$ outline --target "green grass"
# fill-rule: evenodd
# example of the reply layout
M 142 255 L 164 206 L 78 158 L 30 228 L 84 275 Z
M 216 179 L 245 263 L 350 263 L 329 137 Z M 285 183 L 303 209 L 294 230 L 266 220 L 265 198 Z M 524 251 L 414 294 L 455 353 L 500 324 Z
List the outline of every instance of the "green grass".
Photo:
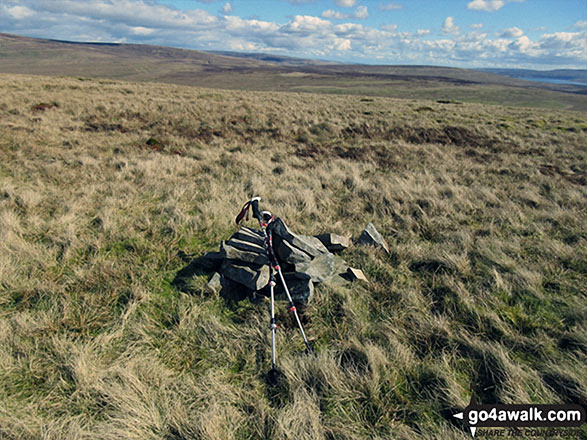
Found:
M 472 389 L 481 402 L 520 403 L 585 403 L 586 265 L 585 116 L 579 112 L 375 97 L 211 90 L 169 85 L 2 75 L 0 93 L 0 437 L 42 439 L 258 439 L 468 438 L 468 432 L 451 417 L 469 403 Z M 263 197 L 263 207 L 283 217 L 295 232 L 310 234 L 329 232 L 357 236 L 371 220 L 390 244 L 390 255 L 354 244 L 342 257 L 366 273 L 370 283 L 347 286 L 320 286 L 303 314 L 306 330 L 317 352 L 309 357 L 284 304 L 279 304 L 278 361 L 284 376 L 276 388 L 266 384 L 270 355 L 267 302 L 228 302 L 203 290 L 207 275 L 197 275 L 184 287 L 175 286 L 174 277 L 191 259 L 216 248 L 236 229 L 232 221 L 245 200 L 253 194 Z

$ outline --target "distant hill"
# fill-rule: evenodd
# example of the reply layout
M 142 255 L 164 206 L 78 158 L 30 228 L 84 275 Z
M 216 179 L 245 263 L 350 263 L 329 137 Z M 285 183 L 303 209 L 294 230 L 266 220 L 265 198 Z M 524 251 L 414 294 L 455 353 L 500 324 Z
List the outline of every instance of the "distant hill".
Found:
M 313 66 L 336 65 L 342 64 L 337 62 L 291 57 L 280 55 L 261 53 L 248 53 L 229 51 L 208 51 L 208 53 L 216 54 L 226 56 L 255 60 L 274 63 L 278 63 L 282 65 L 297 66 Z
M 501 71 L 464 69 L 433 66 L 397 66 L 342 64 L 272 55 L 229 52 L 208 52 L 150 45 L 76 42 L 30 38 L 0 33 L 0 72 L 42 75 L 105 78 L 130 81 L 147 81 L 215 88 L 266 91 L 285 91 L 376 96 L 412 99 L 426 99 L 453 102 L 473 102 L 582 110 L 587 110 L 587 87 L 578 85 L 537 83 L 504 76 Z

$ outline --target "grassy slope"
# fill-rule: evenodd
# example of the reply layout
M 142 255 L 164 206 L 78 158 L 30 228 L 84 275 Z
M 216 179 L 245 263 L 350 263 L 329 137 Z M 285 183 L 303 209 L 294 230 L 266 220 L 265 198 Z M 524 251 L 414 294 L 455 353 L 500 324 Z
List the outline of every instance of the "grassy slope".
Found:
M 347 96 L 215 91 L 178 86 L 0 75 L 0 436 L 4 438 L 282 439 L 468 438 L 450 415 L 468 404 L 472 387 L 483 402 L 586 402 L 586 238 L 585 137 L 587 122 L 583 113 Z M 299 337 L 280 304 L 279 362 L 287 380 L 277 389 L 267 388 L 264 379 L 270 360 L 266 305 L 230 304 L 201 292 L 207 277 L 196 277 L 189 292 L 180 292 L 169 283 L 186 262 L 184 255 L 212 250 L 234 230 L 233 216 L 251 193 L 263 196 L 264 207 L 284 217 L 295 231 L 313 234 L 329 231 L 357 234 L 371 220 L 390 243 L 391 256 L 357 246 L 345 251 L 344 258 L 367 273 L 371 283 L 347 288 L 322 287 L 304 314 L 307 332 L 317 345 L 317 356 L 302 355 Z
M 354 65 L 300 65 L 301 61 L 294 59 L 288 63 L 269 63 L 250 58 L 239 58 L 188 50 L 142 45 L 92 44 L 59 42 L 0 34 L 0 72 L 9 73 L 76 76 L 134 81 L 150 81 L 203 87 L 245 90 L 309 92 L 333 94 L 349 94 L 411 99 L 458 100 L 467 102 L 574 110 L 587 110 L 587 100 L 584 95 L 586 87 L 540 84 L 472 70 L 427 66 L 376 66 Z

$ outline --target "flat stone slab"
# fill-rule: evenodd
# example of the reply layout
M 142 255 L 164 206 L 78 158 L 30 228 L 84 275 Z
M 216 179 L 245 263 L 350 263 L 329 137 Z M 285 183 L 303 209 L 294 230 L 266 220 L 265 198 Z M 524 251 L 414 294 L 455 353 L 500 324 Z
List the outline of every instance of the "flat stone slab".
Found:
M 293 234 L 281 218 L 277 218 L 272 222 L 271 226 L 273 233 L 277 235 L 287 242 L 313 257 L 328 253 L 328 249 L 324 246 L 320 240 L 314 237 L 303 235 Z
M 372 223 L 368 223 L 358 240 L 358 243 L 361 244 L 368 245 L 383 249 L 387 253 L 389 254 L 389 250 L 388 246 L 386 242 L 381 235 L 376 229 Z
M 312 257 L 310 255 L 295 247 L 286 241 L 282 240 L 276 250 L 277 254 L 282 262 L 290 264 L 294 264 L 299 263 L 306 262 L 310 261 Z
M 243 227 L 232 235 L 231 239 L 236 239 L 247 242 L 255 244 L 259 246 L 264 247 L 264 237 L 261 232 L 247 227 Z
M 243 250 L 235 246 L 235 240 L 229 240 L 229 242 L 222 242 L 221 247 L 221 251 L 224 255 L 226 259 L 232 260 L 236 260 L 261 266 L 269 263 L 268 257 L 265 252 L 261 253 L 254 252 Z
M 345 278 L 349 279 L 351 281 L 361 281 L 368 282 L 367 278 L 361 269 L 353 268 L 349 267 L 346 272 L 345 274 Z
M 234 238 L 231 238 L 225 243 L 237 249 L 248 252 L 252 252 L 260 255 L 262 254 L 266 255 L 266 251 L 264 246 Z
M 234 262 L 229 260 L 225 260 L 221 268 L 221 274 L 233 281 L 244 286 L 252 291 L 256 291 L 261 289 L 267 285 L 269 281 L 269 266 L 265 265 L 254 269 L 239 262 Z
M 322 244 L 326 247 L 329 252 L 338 252 L 342 251 L 346 249 L 350 246 L 351 242 L 349 238 L 347 237 L 336 234 L 329 233 L 325 234 L 316 235 L 315 237 L 320 240 Z

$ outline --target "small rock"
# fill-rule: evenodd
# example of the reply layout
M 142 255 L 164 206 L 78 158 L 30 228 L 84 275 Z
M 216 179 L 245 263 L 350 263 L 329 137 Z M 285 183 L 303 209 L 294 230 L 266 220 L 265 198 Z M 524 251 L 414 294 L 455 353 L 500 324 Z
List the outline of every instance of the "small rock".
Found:
M 350 245 L 350 239 L 346 237 L 336 234 L 321 234 L 314 237 L 320 240 L 325 247 L 331 252 L 339 252 L 349 247 Z
M 218 272 L 214 272 L 214 273 L 205 286 L 204 289 L 207 293 L 214 294 L 219 294 L 222 289 L 222 276 Z
M 362 270 L 360 269 L 353 268 L 349 267 L 347 270 L 346 274 L 346 278 L 350 280 L 350 281 L 354 281 L 358 280 L 368 282 L 368 280 Z
M 238 264 L 229 260 L 225 260 L 221 268 L 221 273 L 227 278 L 246 287 L 251 290 L 256 291 L 261 289 L 267 285 L 269 281 L 269 266 L 265 265 L 256 268 L 252 268 L 240 262 Z
M 368 223 L 358 240 L 358 243 L 377 247 L 378 248 L 382 248 L 385 252 L 389 254 L 389 249 L 386 242 L 380 234 L 372 223 Z

